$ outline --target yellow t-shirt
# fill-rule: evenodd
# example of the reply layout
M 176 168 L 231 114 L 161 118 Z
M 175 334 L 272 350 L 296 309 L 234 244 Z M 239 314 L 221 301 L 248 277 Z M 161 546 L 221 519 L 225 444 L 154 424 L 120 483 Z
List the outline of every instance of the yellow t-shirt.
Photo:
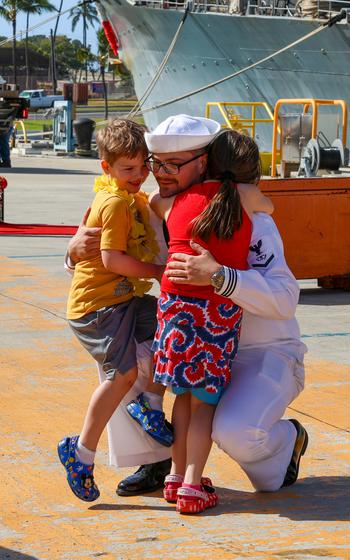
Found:
M 93 259 L 81 261 L 76 265 L 67 303 L 67 318 L 73 320 L 104 307 L 124 302 L 132 298 L 134 294 L 134 285 L 125 277 L 109 271 L 104 266 L 100 255 Z M 101 190 L 96 194 L 87 223 L 87 227 L 102 227 L 102 232 L 100 246 L 101 250 L 116 250 L 126 252 L 131 228 L 131 214 L 128 201 L 118 196 Z

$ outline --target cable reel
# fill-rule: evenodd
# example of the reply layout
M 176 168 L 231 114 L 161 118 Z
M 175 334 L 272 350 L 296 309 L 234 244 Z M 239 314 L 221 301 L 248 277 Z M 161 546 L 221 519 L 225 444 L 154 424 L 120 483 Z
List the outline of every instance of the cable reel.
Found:
M 320 169 L 323 169 L 329 171 L 337 171 L 346 164 L 346 154 L 345 149 L 340 139 L 335 139 L 332 144 L 322 148 L 320 145 L 319 139 L 310 139 L 302 154 L 300 165 L 298 172 L 298 176 L 315 177 Z

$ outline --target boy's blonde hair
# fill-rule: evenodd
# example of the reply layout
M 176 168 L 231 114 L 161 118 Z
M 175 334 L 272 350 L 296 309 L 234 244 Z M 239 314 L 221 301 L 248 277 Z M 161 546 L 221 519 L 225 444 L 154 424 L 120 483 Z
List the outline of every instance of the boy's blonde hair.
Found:
M 109 121 L 107 125 L 103 129 L 99 130 L 96 136 L 96 141 L 100 159 L 106 160 L 109 164 L 113 164 L 118 157 L 135 158 L 140 151 L 146 158 L 148 154 L 148 150 L 144 139 L 145 127 L 127 119 L 114 119 Z

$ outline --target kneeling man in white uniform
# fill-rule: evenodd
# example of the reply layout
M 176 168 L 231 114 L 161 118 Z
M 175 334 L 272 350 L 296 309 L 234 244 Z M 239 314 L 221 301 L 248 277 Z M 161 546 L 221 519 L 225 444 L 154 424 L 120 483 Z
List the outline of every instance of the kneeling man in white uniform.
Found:
M 272 218 L 264 214 L 254 214 L 253 229 L 248 260 L 249 270 L 241 271 L 223 267 L 206 251 L 197 245 L 199 256 L 175 255 L 166 272 L 174 281 L 203 285 L 212 284 L 218 293 L 233 300 L 244 309 L 240 343 L 231 382 L 218 405 L 213 422 L 213 439 L 246 473 L 255 489 L 261 491 L 274 491 L 294 483 L 298 476 L 300 460 L 308 444 L 307 432 L 297 420 L 282 419 L 286 409 L 304 387 L 303 357 L 307 347 L 300 341 L 300 334 L 295 315 L 299 294 L 298 284 L 285 262 L 282 241 Z M 135 495 L 153 491 L 163 485 L 164 478 L 170 469 L 169 450 L 156 443 L 132 420 L 126 410 L 125 405 L 145 388 L 148 368 L 145 363 L 151 358 L 150 345 L 146 342 L 139 346 L 139 378 L 110 421 L 108 428 L 111 464 L 122 467 L 142 465 L 136 472 L 119 483 L 117 493 L 121 495 Z M 158 183 L 161 196 L 171 196 L 202 180 L 205 175 L 206 155 L 192 161 L 198 142 L 198 128 L 203 145 L 203 136 L 207 135 L 207 145 L 212 140 L 214 126 L 206 119 L 179 115 L 166 120 L 145 137 L 153 159 L 153 172 Z M 100 232 L 88 230 L 83 224 L 69 246 L 69 256 L 73 262 L 85 254 L 98 248 Z M 151 218 L 161 246 L 160 259 L 165 262 L 166 251 L 161 224 L 156 217 Z M 166 162 L 180 164 L 178 174 L 174 176 L 167 175 Z

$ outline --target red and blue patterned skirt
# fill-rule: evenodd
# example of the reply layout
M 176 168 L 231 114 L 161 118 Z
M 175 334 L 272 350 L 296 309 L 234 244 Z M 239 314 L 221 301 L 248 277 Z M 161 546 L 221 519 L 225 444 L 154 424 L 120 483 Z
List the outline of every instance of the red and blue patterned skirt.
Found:
M 166 293 L 162 293 L 158 301 L 158 308 L 157 312 L 158 326 L 153 345 L 155 364 L 154 380 L 159 383 L 175 387 L 192 388 L 202 388 L 211 393 L 216 393 L 227 385 L 230 380 L 232 363 L 238 348 L 242 315 L 242 308 L 229 301 L 222 303 L 213 302 L 209 300 Z

